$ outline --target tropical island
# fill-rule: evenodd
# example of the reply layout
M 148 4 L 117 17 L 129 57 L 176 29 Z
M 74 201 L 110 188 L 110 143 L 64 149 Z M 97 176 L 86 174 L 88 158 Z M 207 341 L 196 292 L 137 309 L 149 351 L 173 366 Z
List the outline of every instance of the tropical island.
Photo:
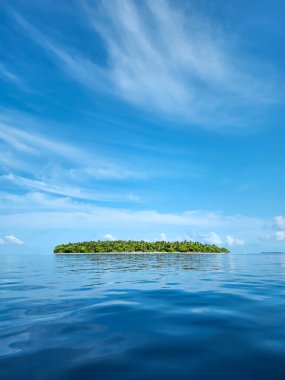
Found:
M 91 253 L 228 253 L 229 249 L 210 244 L 203 244 L 198 242 L 186 241 L 179 241 L 173 242 L 163 241 L 147 242 L 149 241 L 119 240 L 113 241 L 96 241 L 73 243 L 63 244 L 57 245 L 54 249 L 54 253 L 84 253 L 82 254 Z

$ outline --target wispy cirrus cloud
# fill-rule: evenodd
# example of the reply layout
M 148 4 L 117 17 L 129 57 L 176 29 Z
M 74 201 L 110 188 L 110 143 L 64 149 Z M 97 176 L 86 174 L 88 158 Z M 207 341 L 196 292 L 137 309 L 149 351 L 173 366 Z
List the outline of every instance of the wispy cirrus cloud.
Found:
M 79 179 L 86 177 L 102 180 L 122 180 L 132 178 L 142 179 L 146 178 L 146 174 L 135 171 L 114 163 L 104 157 L 95 156 L 91 153 L 83 149 L 67 143 L 39 134 L 33 130 L 27 131 L 14 127 L 9 123 L 1 123 L 1 114 L 0 116 L 0 141 L 6 149 L 3 149 L 3 153 L 0 158 L 0 162 L 3 166 L 10 167 L 24 167 L 25 165 L 21 160 L 17 160 L 17 154 L 21 153 L 27 156 L 46 156 L 50 161 L 50 155 L 61 159 L 65 158 L 70 164 L 69 168 L 60 173 L 60 175 L 65 175 L 71 180 L 76 178 Z M 15 120 L 11 124 L 18 124 Z M 13 179 L 11 175 L 9 179 Z
M 67 47 L 59 43 L 54 41 L 38 29 L 30 22 L 21 15 L 19 13 L 13 12 L 13 16 L 18 23 L 34 41 L 38 43 L 60 66 L 68 75 L 88 88 L 98 91 L 99 90 L 103 90 L 109 92 L 111 88 L 111 82 L 107 72 L 95 63 L 77 51 L 74 51 L 71 47 Z
M 15 226 L 21 224 L 25 218 L 27 220 L 24 226 L 32 225 L 36 228 L 49 227 L 55 226 L 60 227 L 97 227 L 101 225 L 109 225 L 110 227 L 123 226 L 126 228 L 136 228 L 143 225 L 158 226 L 181 226 L 206 229 L 214 228 L 239 229 L 246 227 L 249 232 L 252 229 L 258 229 L 264 227 L 264 221 L 263 219 L 240 215 L 228 215 L 221 212 L 214 212 L 203 210 L 192 210 L 179 213 L 161 212 L 154 210 L 147 209 L 139 210 L 134 210 L 127 208 L 116 208 L 99 206 L 93 203 L 82 201 L 79 199 L 75 200 L 70 197 L 64 196 L 57 194 L 44 194 L 39 191 L 33 191 L 22 195 L 14 195 L 7 193 L 1 193 L 0 206 L 1 209 L 0 224 L 6 216 L 7 225 Z M 13 215 L 5 215 L 6 211 L 11 210 L 11 206 L 14 210 Z M 214 235 L 202 235 L 205 239 Z M 32 209 L 33 217 L 29 216 Z M 21 213 L 16 212 L 21 209 Z
M 23 79 L 9 69 L 2 63 L 0 63 L 0 78 L 1 78 L 9 82 L 18 86 L 22 87 L 24 86 L 24 82 Z
M 140 198 L 132 194 L 133 193 L 122 194 L 114 192 L 90 190 L 91 189 L 81 186 L 77 186 L 73 184 L 59 183 L 52 181 L 47 182 L 30 178 L 19 176 L 9 173 L 9 174 L 0 176 L 0 180 L 12 183 L 13 184 L 29 191 L 34 190 L 54 194 L 65 196 L 78 199 L 93 200 L 108 202 L 108 201 L 125 202 L 132 202 L 134 201 L 139 202 Z
M 124 202 L 140 202 L 141 198 L 130 190 L 118 190 L 108 184 L 111 182 L 129 180 L 142 180 L 146 178 L 140 171 L 131 169 L 113 161 L 110 157 L 106 158 L 99 154 L 95 154 L 87 149 L 74 144 L 61 141 L 54 135 L 46 135 L 37 131 L 41 121 L 26 117 L 19 113 L 13 116 L 0 112 L 0 146 L 2 153 L 0 157 L 0 182 L 5 185 L 10 184 L 23 191 L 38 191 L 76 198 L 90 200 Z M 41 130 L 45 129 L 41 124 Z
M 7 235 L 3 238 L 0 238 L 0 246 L 3 245 L 11 245 L 20 246 L 24 244 L 24 242 L 13 235 Z
M 62 229 L 95 230 L 102 236 L 109 230 L 113 233 L 104 237 L 110 239 L 115 236 L 119 238 L 131 238 L 157 240 L 159 235 L 159 240 L 191 240 L 220 245 L 225 245 L 236 249 L 243 246 L 244 242 L 255 244 L 262 231 L 270 234 L 272 226 L 268 220 L 244 215 L 233 214 L 232 215 L 217 211 L 197 210 L 192 210 L 181 212 L 165 212 L 145 207 L 141 209 L 113 206 L 102 206 L 87 199 L 74 198 L 60 194 L 48 193 L 38 190 L 32 190 L 21 194 L 13 194 L 6 192 L 0 193 L 0 224 L 10 229 L 30 229 L 37 230 L 58 228 Z M 185 233 L 190 229 L 193 233 Z
M 41 31 L 19 14 L 15 14 L 15 18 L 28 35 L 46 51 L 68 75 L 90 89 L 109 93 L 145 110 L 154 112 L 165 118 L 173 118 L 177 121 L 189 122 L 214 128 L 227 125 L 244 125 L 241 113 L 248 116 L 250 107 L 253 112 L 275 102 L 279 99 L 277 88 L 263 71 L 255 68 L 261 66 L 242 53 L 226 33 L 193 7 L 184 14 L 172 3 L 162 0 L 151 2 L 136 2 L 127 0 L 121 1 L 115 0 L 111 2 L 105 1 L 86 1 L 81 4 L 87 18 L 92 24 L 94 29 L 103 39 L 108 58 L 106 66 L 99 65 L 90 58 Z
M 62 142 L 58 142 L 50 138 L 41 135 L 32 131 L 25 131 L 21 129 L 13 127 L 10 123 L 0 123 L 0 142 L 1 140 L 16 151 L 20 151 L 26 153 L 39 155 L 43 150 L 48 152 L 54 153 L 58 156 L 64 156 L 70 158 L 78 159 L 79 156 L 82 156 L 82 152 L 78 149 Z M 18 123 L 14 119 L 14 123 Z M 1 114 L 0 119 L 1 121 Z
M 70 163 L 67 174 L 71 177 L 86 175 L 98 179 L 112 179 L 117 180 L 131 178 L 139 178 L 144 179 L 147 173 L 142 173 L 137 170 L 133 170 L 118 163 L 110 157 L 95 153 L 86 147 L 84 143 L 80 146 L 79 144 L 72 142 L 67 142 L 67 137 L 65 141 L 49 131 L 56 126 L 59 130 L 68 127 L 65 125 L 55 124 L 51 121 L 43 120 L 34 116 L 30 116 L 23 113 L 3 110 L 0 109 L 0 147 L 2 143 L 2 154 L 0 157 L 0 163 L 3 158 L 3 164 L 14 166 L 18 163 L 20 167 L 24 163 L 17 159 L 17 157 L 25 156 L 26 163 L 31 159 L 36 164 L 35 156 L 50 161 L 54 158 L 58 161 Z
M 68 172 L 70 177 L 82 177 L 87 176 L 90 178 L 101 180 L 112 180 L 137 179 L 146 179 L 147 177 L 146 173 L 142 173 L 133 171 L 117 165 L 108 163 L 104 163 L 101 167 L 95 166 L 87 166 L 83 168 L 77 169 L 72 169 Z

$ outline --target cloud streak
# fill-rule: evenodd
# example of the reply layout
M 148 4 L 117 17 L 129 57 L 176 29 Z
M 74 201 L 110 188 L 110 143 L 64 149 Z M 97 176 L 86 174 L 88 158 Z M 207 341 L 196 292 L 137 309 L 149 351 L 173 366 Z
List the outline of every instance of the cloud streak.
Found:
M 3 245 L 9 245 L 20 246 L 24 244 L 24 242 L 13 235 L 6 235 L 5 237 L 0 239 L 0 246 Z
M 278 101 L 276 86 L 263 78 L 266 74 L 256 70 L 257 62 L 253 62 L 240 51 L 221 28 L 217 28 L 207 17 L 192 8 L 187 15 L 166 1 L 160 0 L 153 2 L 137 2 L 126 0 L 120 0 L 95 2 L 91 1 L 80 3 L 97 34 L 104 40 L 108 59 L 106 66 L 101 66 L 74 49 L 50 38 L 25 19 L 20 14 L 15 14 L 15 18 L 28 35 L 42 47 L 68 75 L 90 89 L 111 94 L 145 110 L 154 112 L 163 117 L 215 128 L 227 125 L 243 125 L 241 109 L 247 116 L 250 108 L 255 110 Z
M 44 137 L 37 133 L 33 132 L 25 131 L 14 127 L 8 123 L 0 123 L 0 141 L 2 141 L 15 150 L 22 152 L 36 155 L 40 155 L 43 151 L 48 151 L 57 155 L 58 156 L 62 156 L 68 158 L 69 160 L 73 158 L 78 159 L 84 155 L 76 148 L 64 143 L 60 143 L 50 138 Z M 12 122 L 17 123 L 15 120 Z M 0 117 L 1 120 L 1 114 Z
M 75 201 L 70 198 L 49 195 L 38 192 L 32 192 L 25 195 L 13 195 L 2 193 L 1 197 L 0 208 L 2 211 L 0 217 L 0 224 L 6 220 L 5 225 L 10 226 L 17 226 L 38 228 L 49 227 L 73 228 L 82 227 L 86 228 L 106 226 L 113 227 L 137 228 L 139 226 L 181 226 L 208 229 L 213 228 L 240 229 L 246 226 L 247 230 L 256 229 L 261 228 L 264 224 L 264 220 L 256 218 L 239 215 L 226 215 L 220 212 L 213 212 L 201 210 L 186 211 L 181 213 L 165 213 L 154 210 L 134 210 L 126 208 L 122 208 L 102 207 L 89 202 Z M 10 215 L 5 210 L 10 210 L 13 205 L 15 212 Z M 205 235 L 204 238 L 209 237 Z
M 103 192 L 96 191 L 88 192 L 88 187 L 86 190 L 85 188 L 72 185 L 67 185 L 63 183 L 58 185 L 51 182 L 46 182 L 15 175 L 11 173 L 9 174 L 0 176 L 0 180 L 10 182 L 22 188 L 29 190 L 38 190 L 43 192 L 75 198 L 89 201 L 94 200 L 108 202 L 112 201 L 121 202 L 139 202 L 140 198 L 136 196 L 131 193 L 127 194 L 122 194 L 111 192 L 108 193 L 107 191 Z
M 99 155 L 95 155 L 86 149 L 60 141 L 55 137 L 48 137 L 37 132 L 39 122 L 19 114 L 13 117 L 8 114 L 0 114 L 0 147 L 2 151 L 0 158 L 0 182 L 9 183 L 23 190 L 38 191 L 89 200 L 124 202 L 141 202 L 140 197 L 130 191 L 115 190 L 109 183 L 117 181 L 134 180 L 143 180 L 147 177 L 138 170 L 132 170 Z
M 11 71 L 2 63 L 0 63 L 0 78 L 2 78 L 7 81 L 11 83 L 21 87 L 24 86 L 24 83 L 22 79 L 17 75 Z

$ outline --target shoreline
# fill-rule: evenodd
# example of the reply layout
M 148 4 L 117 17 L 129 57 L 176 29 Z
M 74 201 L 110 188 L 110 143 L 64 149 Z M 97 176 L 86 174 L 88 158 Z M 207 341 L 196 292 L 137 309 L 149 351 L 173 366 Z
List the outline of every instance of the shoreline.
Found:
M 58 255 L 114 255 L 112 254 L 121 255 L 126 255 L 124 254 L 133 255 L 148 255 L 159 254 L 163 255 L 168 254 L 172 255 L 173 254 L 184 254 L 188 255 L 191 254 L 198 255 L 196 254 L 202 255 L 200 254 L 210 255 L 223 254 L 227 254 L 230 252 L 190 252 L 192 251 L 184 252 L 161 252 L 157 251 L 151 252 L 141 252 L 137 251 L 139 252 L 89 252 L 85 253 L 79 252 L 53 252 L 53 254 Z

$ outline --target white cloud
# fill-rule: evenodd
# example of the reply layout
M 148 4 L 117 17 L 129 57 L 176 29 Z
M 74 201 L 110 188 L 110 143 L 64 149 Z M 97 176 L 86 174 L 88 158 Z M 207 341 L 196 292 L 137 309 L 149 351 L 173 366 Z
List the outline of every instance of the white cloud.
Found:
M 14 84 L 22 86 L 24 84 L 22 78 L 21 78 L 14 73 L 5 66 L 4 65 L 3 63 L 0 63 L 0 77 L 4 78 L 7 81 L 14 83 Z
M 220 237 L 217 233 L 213 232 L 209 232 L 211 233 L 203 234 L 202 233 L 203 239 L 203 240 L 205 243 L 219 245 L 223 244 L 223 243 Z
M 281 231 L 277 231 L 275 234 L 275 237 L 277 241 L 285 241 L 285 230 Z
M 34 131 L 25 131 L 21 129 L 15 127 L 11 125 L 11 123 L 16 123 L 20 124 L 24 123 L 13 118 L 7 123 L 0 122 L 0 139 L 15 150 L 31 154 L 41 155 L 43 152 L 47 152 L 54 153 L 58 156 L 62 156 L 66 157 L 70 160 L 84 158 L 82 152 L 75 147 L 55 140 L 39 134 Z M 25 119 L 26 123 L 30 123 L 32 121 L 28 118 L 23 118 L 23 115 L 21 119 Z M 8 116 L 4 115 L 0 115 L 0 120 Z M 33 120 L 32 122 L 35 124 Z
M 277 228 L 277 230 L 274 235 L 275 240 L 279 242 L 284 241 L 285 241 L 285 217 L 280 215 L 275 217 L 274 218 L 274 223 L 273 225 L 276 230 Z
M 86 175 L 91 178 L 102 180 L 121 180 L 133 178 L 146 178 L 146 176 L 140 174 L 117 165 L 111 164 L 101 164 L 101 166 L 93 166 L 85 167 L 77 169 L 70 169 L 70 175 L 72 176 L 81 177 L 82 175 Z
M 192 240 L 211 243 L 223 246 L 221 237 L 225 231 L 232 231 L 237 234 L 243 232 L 243 236 L 247 236 L 247 241 L 252 240 L 264 230 L 265 220 L 241 215 L 229 215 L 219 212 L 211 212 L 203 210 L 195 210 L 178 213 L 167 213 L 146 209 L 136 210 L 132 208 L 112 207 L 103 207 L 87 200 L 75 200 L 70 197 L 44 193 L 39 191 L 35 191 L 24 194 L 12 194 L 0 192 L 0 226 L 13 230 L 20 228 L 33 230 L 57 228 L 81 230 L 85 229 L 98 230 L 103 239 L 104 231 L 114 231 L 105 234 L 105 239 L 115 239 L 117 235 L 127 238 L 134 236 L 141 239 L 147 236 L 150 240 L 159 235 L 160 231 L 164 231 L 160 237 L 164 240 L 180 235 L 186 230 L 199 231 L 191 234 Z
M 244 245 L 244 241 L 240 239 L 235 238 L 230 235 L 229 234 L 226 238 L 226 243 L 230 246 L 242 246 Z
M 69 197 L 59 196 L 55 194 L 51 195 L 45 194 L 38 191 L 22 195 L 14 195 L 2 193 L 0 199 L 0 225 L 15 227 L 15 226 L 39 228 L 44 227 L 83 227 L 122 226 L 122 224 L 129 228 L 135 228 L 142 225 L 171 226 L 189 226 L 201 229 L 200 230 L 213 228 L 222 229 L 242 229 L 246 228 L 249 231 L 258 229 L 264 227 L 264 220 L 256 218 L 239 215 L 226 215 L 220 212 L 214 212 L 199 210 L 186 211 L 181 213 L 164 213 L 153 210 L 135 210 L 124 208 L 101 207 L 91 202 L 79 200 L 75 201 Z M 214 238 L 214 233 L 199 237 L 206 238 Z M 11 213 L 12 208 L 16 213 Z
M 274 218 L 274 227 L 281 230 L 285 230 L 285 217 L 281 216 L 277 216 L 275 217 Z
M 59 129 L 63 129 L 68 126 L 53 123 L 23 114 L 0 109 L 0 144 L 3 144 L 3 151 L 0 157 L 0 161 L 8 168 L 17 168 L 34 173 L 37 166 L 40 166 L 40 172 L 49 168 L 54 171 L 58 171 L 58 176 L 67 176 L 70 180 L 77 178 L 81 180 L 85 177 L 103 180 L 146 179 L 146 173 L 141 173 L 137 168 L 133 170 L 122 165 L 106 155 L 98 154 L 76 144 L 60 141 L 56 135 L 52 136 L 49 131 L 56 126 Z M 39 129 L 43 130 L 43 125 L 49 132 L 49 136 L 38 132 Z M 53 160 L 57 163 L 56 167 L 52 166 Z M 65 166 L 61 169 L 59 161 Z M 36 160 L 34 156 L 38 156 Z
M 104 239 L 112 241 L 114 241 L 118 239 L 110 233 L 107 233 L 103 235 Z
M 98 91 L 99 89 L 107 91 L 111 88 L 111 83 L 110 79 L 105 71 L 89 59 L 81 56 L 79 52 L 69 51 L 63 48 L 58 44 L 54 43 L 42 33 L 23 17 L 15 12 L 13 14 L 17 22 L 22 26 L 29 36 L 51 55 L 70 76 L 88 88 Z
M 12 115 L 8 112 L 0 112 L 0 149 L 2 153 L 0 157 L 0 163 L 5 174 L 0 175 L 0 182 L 9 182 L 23 190 L 38 191 L 76 198 L 109 202 L 109 201 L 124 202 L 141 202 L 140 196 L 124 190 L 115 189 L 109 186 L 109 181 L 123 181 L 128 179 L 137 180 L 143 180 L 148 177 L 137 170 L 132 170 L 103 157 L 71 144 L 61 142 L 55 137 L 49 137 L 35 132 L 39 127 L 40 121 L 21 114 Z
M 17 238 L 13 235 L 7 235 L 2 239 L 0 239 L 0 245 L 17 245 L 17 246 L 25 244 L 24 243 L 24 242 Z
M 9 174 L 0 176 L 0 179 L 11 182 L 16 185 L 23 188 L 30 190 L 37 190 L 42 191 L 53 194 L 61 195 L 74 198 L 90 200 L 109 201 L 136 201 L 136 202 L 140 200 L 140 198 L 136 197 L 132 194 L 122 194 L 107 192 L 88 192 L 91 191 L 82 187 L 71 185 L 67 185 L 63 183 L 55 184 L 44 181 L 37 180 L 15 175 L 11 173 Z
M 134 2 L 114 0 L 113 1 L 81 3 L 96 30 L 104 40 L 108 56 L 108 66 L 103 68 L 73 49 L 51 40 L 21 16 L 16 13 L 15 18 L 29 36 L 41 46 L 57 63 L 71 77 L 96 92 L 101 90 L 112 93 L 137 106 L 157 112 L 166 117 L 175 117 L 176 121 L 182 119 L 200 124 L 241 125 L 239 108 L 257 105 L 270 104 L 276 100 L 277 90 L 263 80 L 269 76 L 262 73 L 258 76 L 257 63 L 253 63 L 235 47 L 229 36 L 210 22 L 210 18 L 194 11 L 194 6 L 187 14 L 165 1 Z
M 159 238 L 159 240 L 163 241 L 167 241 L 167 237 L 165 233 L 160 233 Z
M 210 117 L 219 115 L 219 119 L 227 122 L 232 101 L 236 106 L 247 103 L 266 103 L 272 101 L 272 95 L 261 80 L 256 78 L 256 71 L 241 51 L 234 52 L 234 44 L 222 30 L 211 24 L 208 16 L 204 17 L 192 8 L 190 13 L 184 14 L 177 7 L 171 6 L 167 1 L 148 1 L 144 7 L 141 3 L 120 0 L 111 2 L 103 1 L 103 8 L 88 7 L 88 14 L 91 18 L 95 30 L 99 32 L 105 41 L 109 55 L 109 75 L 112 79 L 115 90 L 128 101 L 163 113 L 183 117 L 189 120 L 201 123 L 208 123 Z M 262 93 L 258 92 L 263 89 Z

